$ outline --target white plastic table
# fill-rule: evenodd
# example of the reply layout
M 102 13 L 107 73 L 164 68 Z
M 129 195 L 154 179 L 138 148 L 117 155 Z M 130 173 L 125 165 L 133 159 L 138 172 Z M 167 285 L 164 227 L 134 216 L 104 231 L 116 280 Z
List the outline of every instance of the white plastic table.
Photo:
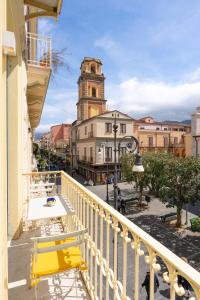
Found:
M 56 201 L 54 206 L 48 206 L 46 202 L 47 201 L 47 197 L 45 197 L 31 198 L 29 202 L 28 208 L 27 221 L 35 221 L 43 219 L 53 218 L 66 216 L 74 214 L 74 213 L 73 209 L 69 206 L 71 205 L 61 197 L 57 196 L 53 196 L 56 200 Z

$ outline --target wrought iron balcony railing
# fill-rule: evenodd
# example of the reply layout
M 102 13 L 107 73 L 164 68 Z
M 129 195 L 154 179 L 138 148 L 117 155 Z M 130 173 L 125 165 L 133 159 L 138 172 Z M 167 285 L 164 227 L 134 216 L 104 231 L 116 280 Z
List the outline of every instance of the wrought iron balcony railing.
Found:
M 150 299 L 154 300 L 154 285 L 155 273 L 159 273 L 163 278 L 164 289 L 168 291 L 168 299 L 172 300 L 176 300 L 176 295 L 183 296 L 185 292 L 183 287 L 178 284 L 178 276 L 182 276 L 190 283 L 192 291 L 192 295 L 189 299 L 200 299 L 200 273 L 193 268 L 163 245 L 110 206 L 104 201 L 64 172 L 41 172 L 28 174 L 31 184 L 43 181 L 48 182 L 55 182 L 54 193 L 58 193 L 64 196 L 69 201 L 75 212 L 68 221 L 64 218 L 63 222 L 67 222 L 64 227 L 70 230 L 88 228 L 87 241 L 85 245 L 82 249 L 83 257 L 87 264 L 88 270 L 82 273 L 83 278 L 92 299 L 106 299 L 141 300 L 140 289 L 141 283 L 144 278 L 144 270 L 150 270 Z M 34 196 L 30 192 L 30 197 Z
M 28 65 L 35 66 L 43 68 L 51 68 L 52 54 L 52 46 L 51 48 L 52 41 L 50 37 L 44 36 L 38 34 L 27 32 L 26 36 L 27 56 L 27 61 Z
M 105 160 L 105 162 L 112 162 L 112 157 L 106 157 Z

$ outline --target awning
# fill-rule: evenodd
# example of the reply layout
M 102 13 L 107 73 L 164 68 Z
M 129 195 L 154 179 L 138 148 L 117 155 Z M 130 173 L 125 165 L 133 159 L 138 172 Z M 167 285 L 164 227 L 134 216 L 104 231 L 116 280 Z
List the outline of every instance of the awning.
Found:
M 38 17 L 46 16 L 53 17 L 57 18 L 59 15 L 61 10 L 62 4 L 62 0 L 24 0 L 24 4 L 27 5 L 37 8 L 38 8 L 38 10 L 29 14 L 26 16 L 26 20 L 27 20 Z

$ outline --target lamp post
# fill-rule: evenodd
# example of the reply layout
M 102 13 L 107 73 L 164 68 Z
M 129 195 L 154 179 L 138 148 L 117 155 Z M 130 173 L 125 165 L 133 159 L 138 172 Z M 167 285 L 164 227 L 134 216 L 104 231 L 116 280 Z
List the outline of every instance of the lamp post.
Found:
M 108 166 L 108 162 L 107 160 L 106 171 L 106 202 L 109 203 L 109 193 L 108 184 L 109 170 Z M 108 140 L 106 140 L 106 148 L 108 145 Z
M 115 124 L 114 122 L 113 129 L 114 133 L 115 133 L 114 138 L 114 142 L 115 160 L 115 165 L 114 184 L 114 207 L 117 211 L 118 207 L 118 194 L 117 175 L 117 169 L 116 156 L 116 152 L 120 153 L 121 143 L 122 140 L 128 140 L 130 141 L 126 144 L 126 148 L 130 154 L 131 152 L 135 157 L 135 163 L 132 169 L 133 172 L 137 172 L 139 173 L 144 172 L 144 168 L 142 164 L 142 158 L 139 152 L 139 141 L 133 136 L 125 136 L 122 138 L 120 140 L 118 144 L 118 148 L 117 150 L 116 143 L 116 135 L 115 130 L 114 132 L 115 126 L 114 128 Z
M 111 115 L 115 116 L 114 117 L 114 123 L 113 127 L 114 137 L 114 181 L 113 185 L 114 191 L 114 207 L 117 211 L 118 207 L 118 195 L 117 176 L 118 176 L 117 171 L 117 137 L 118 125 L 116 124 L 116 120 L 118 116 L 119 118 L 119 114 L 116 113 Z

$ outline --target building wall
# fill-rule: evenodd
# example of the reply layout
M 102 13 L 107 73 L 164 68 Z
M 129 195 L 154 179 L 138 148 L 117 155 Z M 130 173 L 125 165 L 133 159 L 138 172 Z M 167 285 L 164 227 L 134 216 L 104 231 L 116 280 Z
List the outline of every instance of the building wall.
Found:
M 158 151 L 171 152 L 177 155 L 182 156 L 186 155 L 186 147 L 185 142 L 186 144 L 185 136 L 191 132 L 191 126 L 183 124 L 179 124 L 156 122 L 153 118 L 149 117 L 138 121 L 134 121 L 133 131 L 133 135 L 137 137 L 141 148 L 141 152 L 146 151 L 154 151 L 152 152 Z M 188 138 L 187 141 L 188 143 Z
M 0 239 L 0 293 L 0 299 L 8 299 L 7 289 L 8 275 L 7 267 L 8 269 L 7 256 L 7 164 L 7 141 L 6 126 L 7 122 L 6 117 L 6 67 L 7 59 L 5 55 L 3 55 L 2 44 L 2 36 L 3 30 L 6 30 L 6 20 L 7 0 L 1 0 L 0 3 L 0 79 L 0 115 L 0 174 L 0 226 L 1 230 Z
M 74 130 L 73 128 L 72 132 L 73 134 L 72 138 L 72 142 L 76 143 L 76 150 L 79 155 L 79 160 L 90 161 L 90 147 L 93 147 L 93 164 L 105 164 L 105 147 L 109 147 L 112 148 L 112 159 L 108 162 L 113 163 L 114 161 L 114 136 L 113 129 L 114 119 L 112 115 L 112 112 L 108 113 L 102 115 L 98 117 L 93 118 L 90 120 L 83 122 L 77 126 L 77 138 L 75 141 Z M 127 116 L 118 112 L 118 117 L 116 123 L 118 125 L 117 138 L 117 145 L 120 140 L 125 136 L 132 136 L 133 132 L 133 121 Z M 120 132 L 120 124 L 126 124 L 126 132 Z M 110 133 L 106 132 L 106 123 L 111 124 L 111 129 L 112 129 Z M 127 141 L 121 141 L 121 146 L 125 148 Z M 84 148 L 86 148 L 86 156 L 85 158 Z M 118 153 L 117 155 L 117 161 L 118 159 Z M 74 165 L 78 165 L 75 162 Z
M 70 124 L 58 124 L 60 125 L 52 126 L 51 129 L 51 144 L 54 145 L 60 140 L 65 140 L 69 141 L 70 136 L 70 132 L 71 126 Z
M 195 157 L 196 156 L 200 155 L 200 107 L 198 107 L 194 113 L 192 115 L 192 153 Z
M 7 88 L 8 92 L 7 96 L 8 126 L 8 187 L 9 185 L 8 194 L 8 232 L 9 238 L 16 238 L 20 232 L 22 221 L 22 203 L 26 200 L 27 194 L 27 185 L 24 185 L 24 181 L 23 172 L 31 172 L 31 162 L 32 158 L 31 151 L 31 136 L 29 132 L 30 125 L 29 121 L 26 95 L 27 79 L 27 73 L 23 53 L 25 48 L 23 37 L 25 33 L 25 29 L 24 8 L 23 1 L 17 1 L 13 0 L 8 2 L 8 19 L 7 27 L 9 31 L 13 31 L 15 34 L 17 49 L 17 56 L 8 58 L 7 79 Z
M 0 241 L 0 299 L 7 299 L 7 284 L 8 279 L 7 262 L 7 240 L 18 237 L 22 221 L 22 204 L 27 198 L 28 188 L 28 184 L 25 178 L 22 174 L 31 171 L 32 159 L 32 134 L 30 128 L 26 95 L 27 77 L 26 66 L 24 60 L 24 36 L 25 32 L 24 7 L 23 1 L 12 0 L 6 1 L 0 1 L 0 74 L 1 78 L 0 83 L 0 100 L 1 104 L 0 117 L 0 135 L 1 139 L 0 156 L 0 202 L 0 226 L 1 230 Z M 2 55 L 2 30 L 6 30 L 14 32 L 16 43 L 16 56 Z

